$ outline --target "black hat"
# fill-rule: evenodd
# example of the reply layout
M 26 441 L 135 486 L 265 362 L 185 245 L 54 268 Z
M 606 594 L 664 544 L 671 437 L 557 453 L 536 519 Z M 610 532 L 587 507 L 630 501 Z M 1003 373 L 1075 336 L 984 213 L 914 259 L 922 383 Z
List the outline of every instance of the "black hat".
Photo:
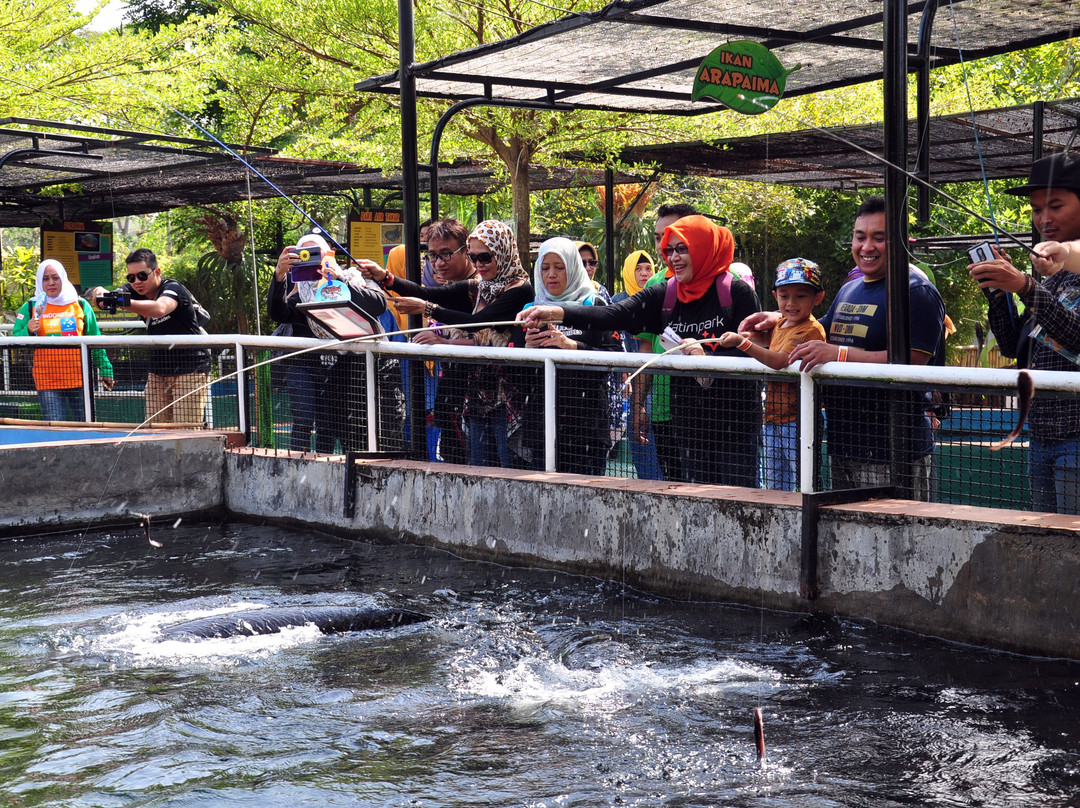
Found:
M 1052 188 L 1060 188 L 1072 190 L 1080 196 L 1080 154 L 1072 153 L 1056 153 L 1035 161 L 1030 168 L 1029 182 L 1025 185 L 1007 189 L 1006 193 L 1019 196 L 1026 196 L 1037 190 Z

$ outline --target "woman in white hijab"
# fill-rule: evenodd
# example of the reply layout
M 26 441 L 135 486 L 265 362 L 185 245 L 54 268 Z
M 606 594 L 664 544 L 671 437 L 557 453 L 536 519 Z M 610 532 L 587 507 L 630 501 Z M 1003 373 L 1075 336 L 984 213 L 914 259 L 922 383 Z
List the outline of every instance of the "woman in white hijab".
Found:
M 13 331 L 13 336 L 32 336 L 55 337 L 88 335 L 97 336 L 101 334 L 93 309 L 89 302 L 79 297 L 62 264 L 53 258 L 39 263 L 36 274 L 36 295 L 18 310 Z M 75 348 L 58 349 L 41 348 L 34 351 L 33 376 L 44 421 L 85 421 L 81 352 Z M 104 349 L 90 351 L 103 385 L 109 390 L 113 385 L 113 369 Z
M 570 368 L 557 370 L 556 405 L 556 469 L 561 472 L 598 476 L 603 474 L 610 441 L 609 431 L 608 374 L 602 371 Z M 567 238 L 555 237 L 540 245 L 534 272 L 537 305 L 561 305 L 566 304 L 603 305 L 582 261 L 577 245 Z M 543 327 L 526 331 L 525 344 L 527 348 L 620 351 L 622 346 L 614 332 L 588 331 L 549 322 Z M 542 411 L 535 407 L 529 417 L 542 419 Z

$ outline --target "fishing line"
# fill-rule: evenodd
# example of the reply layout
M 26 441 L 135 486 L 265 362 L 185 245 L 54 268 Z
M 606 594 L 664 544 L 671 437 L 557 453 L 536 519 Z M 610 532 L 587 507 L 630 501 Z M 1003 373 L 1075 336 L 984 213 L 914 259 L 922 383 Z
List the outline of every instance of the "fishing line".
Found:
M 969 111 L 976 149 L 979 161 L 989 215 L 991 220 L 995 220 L 994 210 L 981 145 L 978 126 L 976 122 L 969 84 L 968 73 L 961 45 L 955 8 L 952 0 L 950 0 L 949 4 L 958 54 L 959 58 L 965 91 L 969 106 Z M 996 229 L 994 235 L 996 244 L 1001 245 Z
M 995 233 L 999 233 L 1028 253 L 1038 258 L 1043 258 L 1043 256 L 989 219 L 979 214 L 946 192 L 902 167 L 895 164 L 883 157 L 829 130 L 804 120 L 790 113 L 780 112 L 780 114 L 806 128 L 813 129 L 846 145 L 903 174 L 908 178 L 945 198 L 965 212 L 991 227 Z M 766 110 L 771 108 L 762 103 L 761 98 L 773 98 L 774 102 L 780 99 L 773 96 L 760 96 L 752 99 L 740 93 L 737 98 L 756 104 Z M 770 109 L 778 110 L 775 106 Z

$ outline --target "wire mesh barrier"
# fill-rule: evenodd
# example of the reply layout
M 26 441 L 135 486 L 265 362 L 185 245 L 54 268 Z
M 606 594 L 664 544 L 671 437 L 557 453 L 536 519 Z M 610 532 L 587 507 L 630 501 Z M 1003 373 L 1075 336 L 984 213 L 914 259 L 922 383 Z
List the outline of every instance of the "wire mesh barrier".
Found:
M 396 453 L 439 462 L 805 492 L 890 486 L 899 497 L 943 503 L 1073 513 L 1080 502 L 1080 443 L 1075 436 L 1041 434 L 1028 423 L 1009 446 L 994 445 L 1018 425 L 1017 372 L 1009 369 L 963 367 L 949 368 L 830 363 L 811 374 L 767 371 L 751 360 L 666 356 L 641 369 L 648 356 L 605 352 L 430 346 L 403 343 L 339 344 L 306 339 L 126 336 L 69 338 L 61 348 L 50 338 L 5 339 L 0 345 L 3 369 L 0 417 L 36 422 L 69 421 L 233 430 L 245 433 L 249 444 L 266 450 L 334 454 L 357 450 Z M 1040 413 L 1073 409 L 1080 384 L 1079 374 L 1032 371 Z M 413 402 L 424 410 L 411 417 Z

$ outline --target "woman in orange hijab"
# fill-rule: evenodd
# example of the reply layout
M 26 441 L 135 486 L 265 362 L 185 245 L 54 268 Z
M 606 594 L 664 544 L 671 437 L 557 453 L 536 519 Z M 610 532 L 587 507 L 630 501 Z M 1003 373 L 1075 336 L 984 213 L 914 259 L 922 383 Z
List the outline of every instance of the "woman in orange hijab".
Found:
M 660 250 L 674 277 L 665 283 L 654 285 L 610 306 L 533 306 L 519 315 L 528 328 L 537 328 L 550 321 L 592 330 L 624 330 L 634 333 L 649 333 L 680 341 L 716 337 L 761 308 L 752 287 L 728 271 L 735 251 L 732 233 L 700 214 L 681 218 L 666 228 Z M 688 376 L 671 377 L 671 402 L 673 421 L 681 432 L 680 452 L 684 482 L 759 487 L 759 452 L 761 417 L 761 382 L 725 376 L 699 380 Z M 696 344 L 687 346 L 683 352 L 691 355 L 742 356 L 738 349 Z

